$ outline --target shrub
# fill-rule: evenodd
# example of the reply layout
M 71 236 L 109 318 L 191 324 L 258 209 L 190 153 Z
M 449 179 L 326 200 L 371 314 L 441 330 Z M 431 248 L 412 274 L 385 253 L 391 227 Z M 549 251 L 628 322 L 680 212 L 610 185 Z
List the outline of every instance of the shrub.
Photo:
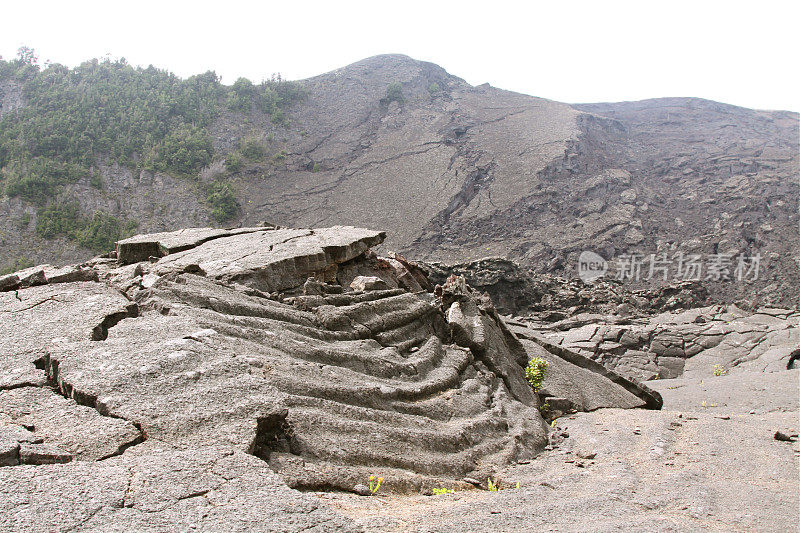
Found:
M 440 87 L 438 83 L 434 82 L 428 86 L 428 91 L 431 96 L 433 96 L 440 92 Z
M 238 172 L 243 168 L 244 162 L 241 154 L 235 152 L 231 152 L 226 158 L 225 163 L 225 167 L 228 171 L 233 173 Z
M 77 233 L 83 228 L 84 222 L 82 218 L 79 206 L 76 202 L 53 202 L 48 206 L 39 210 L 36 225 L 36 232 L 39 236 L 47 239 L 59 236 L 65 236 L 74 239 L 77 237 Z
M 534 391 L 538 392 L 541 388 L 547 372 L 549 364 L 546 360 L 534 357 L 535 358 L 530 359 L 525 370 L 525 376 Z
M 254 137 L 244 138 L 241 144 L 241 152 L 244 157 L 251 161 L 258 161 L 263 159 L 266 155 L 266 148 L 258 138 Z
M 157 149 L 152 159 L 154 170 L 172 172 L 184 175 L 192 175 L 211 162 L 213 155 L 213 148 L 211 140 L 206 131 L 198 128 L 185 128 L 169 134 Z
M 36 233 L 43 238 L 51 238 L 62 236 L 75 241 L 82 246 L 98 252 L 104 252 L 113 249 L 115 242 L 132 234 L 138 224 L 133 221 L 125 221 L 101 211 L 95 212 L 91 219 L 83 216 L 77 202 L 69 201 L 53 202 L 45 208 L 39 210 L 36 227 Z
M 215 73 L 209 72 L 183 80 L 168 72 L 151 67 L 145 69 L 132 67 L 124 60 L 90 60 L 72 69 L 54 63 L 41 70 L 36 63 L 33 50 L 21 51 L 20 59 L 10 62 L 0 61 L 0 70 L 6 75 L 13 69 L 13 76 L 21 82 L 26 105 L 13 113 L 6 113 L 0 119 L 0 167 L 16 166 L 19 174 L 6 183 L 6 193 L 43 205 L 56 196 L 61 185 L 77 181 L 77 170 L 85 177 L 101 155 L 130 168 L 146 164 L 149 168 L 187 174 L 202 166 L 213 152 L 210 142 L 206 142 L 206 128 L 218 113 L 219 97 L 226 92 Z M 89 183 L 98 188 L 103 185 L 94 177 Z M 36 166 L 47 165 L 47 172 L 39 172 Z
M 246 78 L 240 77 L 233 84 L 227 97 L 226 102 L 227 107 L 232 110 L 244 113 L 248 113 L 250 110 L 251 102 L 256 93 L 256 89 L 252 82 Z
M 80 245 L 95 251 L 102 252 L 113 250 L 117 241 L 131 235 L 134 231 L 138 224 L 132 221 L 124 222 L 118 218 L 103 212 L 99 211 L 94 213 L 92 219 L 86 221 L 83 228 L 77 234 L 77 240 Z
M 211 207 L 211 215 L 216 221 L 221 223 L 229 220 L 233 218 L 238 214 L 239 208 L 232 186 L 228 183 L 220 181 L 216 181 L 209 185 L 207 192 L 207 201 Z
M 405 100 L 402 89 L 402 85 L 398 82 L 391 82 L 387 87 L 385 100 L 387 104 L 393 101 L 403 104 Z
M 0 276 L 6 275 L 14 272 L 28 268 L 35 265 L 32 261 L 26 257 L 22 256 L 16 258 L 10 263 L 4 267 L 0 269 Z
M 5 193 L 10 197 L 18 196 L 32 203 L 39 205 L 44 205 L 50 197 L 54 196 L 59 186 L 64 184 L 76 182 L 87 175 L 88 171 L 77 165 L 52 160 L 40 157 L 25 161 L 13 161 L 2 171 L 5 179 Z
M 90 186 L 97 189 L 103 189 L 103 181 L 101 176 L 99 172 L 92 172 L 90 179 Z

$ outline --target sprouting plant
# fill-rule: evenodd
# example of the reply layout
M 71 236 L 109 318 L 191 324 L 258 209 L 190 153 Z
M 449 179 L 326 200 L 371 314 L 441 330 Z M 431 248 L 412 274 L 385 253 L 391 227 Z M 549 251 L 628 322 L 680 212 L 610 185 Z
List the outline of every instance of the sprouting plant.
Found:
M 707 403 L 704 399 L 701 403 L 701 407 L 704 408 L 713 407 L 717 407 L 717 404 L 715 403 Z
M 528 365 L 525 370 L 525 377 L 530 384 L 534 392 L 538 392 L 541 388 L 550 363 L 545 360 L 540 358 L 534 357 L 529 360 Z
M 556 424 L 556 420 L 555 419 L 551 422 L 550 426 L 551 428 L 555 428 Z
M 494 483 L 491 478 L 490 476 L 488 479 L 487 477 L 487 490 L 493 492 L 495 492 L 501 490 L 499 484 Z M 516 490 L 520 488 L 520 485 L 518 481 L 515 486 Z
M 713 372 L 714 376 L 721 376 L 727 374 L 727 370 L 721 365 L 719 364 L 715 364 L 713 368 Z
M 454 489 L 442 488 L 433 488 L 432 492 L 433 492 L 434 495 L 442 495 L 447 494 L 454 493 Z
M 383 481 L 383 477 L 378 477 L 376 483 L 376 477 L 373 475 L 369 475 L 369 485 L 370 495 L 375 495 L 380 488 Z
M 547 412 L 548 412 L 550 408 L 550 404 L 548 402 L 544 402 L 539 406 L 539 410 L 543 417 L 544 416 L 545 416 Z

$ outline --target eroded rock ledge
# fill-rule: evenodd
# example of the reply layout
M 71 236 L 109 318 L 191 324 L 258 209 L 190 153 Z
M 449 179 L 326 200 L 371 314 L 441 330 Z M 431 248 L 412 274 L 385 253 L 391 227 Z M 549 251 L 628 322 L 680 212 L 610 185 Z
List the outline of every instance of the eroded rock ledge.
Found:
M 134 479 L 122 493 L 114 480 L 140 468 L 141 461 L 179 462 L 191 471 L 211 462 L 224 479 L 259 477 L 263 469 L 248 470 L 253 461 L 220 457 L 253 455 L 293 488 L 349 491 L 373 474 L 383 476 L 385 491 L 419 491 L 441 486 L 469 488 L 465 478 L 484 479 L 506 464 L 533 459 L 548 441 L 539 399 L 524 380 L 523 369 L 532 352 L 505 324 L 489 300 L 454 276 L 434 293 L 426 275 L 400 256 L 377 257 L 369 248 L 384 240 L 385 233 L 350 227 L 318 229 L 251 228 L 233 231 L 200 229 L 137 237 L 119 242 L 116 254 L 65 270 L 39 267 L 15 274 L 0 295 L 2 366 L 0 370 L 0 460 L 4 465 L 39 464 L 0 469 L 0 507 L 13 508 L 9 495 L 41 479 L 40 500 L 54 502 L 73 497 L 50 481 L 108 475 L 109 483 L 84 505 L 95 507 L 84 523 L 108 525 L 148 498 Z M 649 397 L 547 352 L 553 362 L 552 391 L 591 386 L 572 399 L 571 408 L 643 407 Z M 199 483 L 205 487 L 177 499 L 207 506 L 223 484 Z M 236 495 L 224 498 L 216 513 L 236 513 L 241 502 Z M 326 511 L 318 516 L 319 524 L 346 524 Z M 165 490 L 160 471 L 148 474 L 157 490 Z M 298 529 L 314 526 L 314 512 L 298 521 Z M 28 531 L 36 521 L 14 520 L 15 528 Z M 62 521 L 53 527 L 77 527 Z

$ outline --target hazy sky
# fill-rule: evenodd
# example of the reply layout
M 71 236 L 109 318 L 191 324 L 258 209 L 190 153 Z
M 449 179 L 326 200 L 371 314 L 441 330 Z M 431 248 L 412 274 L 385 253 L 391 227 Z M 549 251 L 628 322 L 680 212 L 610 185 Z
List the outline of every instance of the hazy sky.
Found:
M 131 63 L 166 68 L 182 76 L 214 70 L 229 84 L 241 75 L 258 82 L 278 71 L 291 80 L 310 77 L 380 53 L 401 53 L 436 63 L 472 84 L 488 82 L 494 86 L 566 102 L 621 101 L 667 96 L 696 96 L 754 108 L 800 110 L 800 41 L 798 37 L 800 1 L 629 1 L 467 2 L 418 2 L 409 0 L 354 2 L 244 2 L 231 0 L 213 3 L 139 0 L 135 2 L 28 0 L 0 5 L 0 54 L 8 60 L 22 44 L 35 48 L 41 58 L 73 66 L 91 57 L 123 56 Z

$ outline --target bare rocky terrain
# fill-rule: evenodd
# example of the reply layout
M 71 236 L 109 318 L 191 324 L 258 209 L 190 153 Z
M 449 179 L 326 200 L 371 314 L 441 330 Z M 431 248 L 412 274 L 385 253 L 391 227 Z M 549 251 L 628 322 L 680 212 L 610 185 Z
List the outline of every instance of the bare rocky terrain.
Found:
M 757 281 L 708 283 L 709 292 L 724 304 L 743 299 L 759 304 L 798 306 L 800 280 L 799 145 L 797 112 L 751 110 L 699 99 L 673 98 L 624 103 L 570 105 L 497 89 L 486 84 L 474 87 L 434 65 L 395 55 L 374 57 L 301 82 L 309 96 L 289 109 L 290 127 L 276 126 L 258 109 L 247 115 L 226 110 L 210 128 L 218 158 L 198 176 L 201 186 L 225 170 L 224 161 L 246 136 L 263 140 L 269 157 L 224 177 L 235 189 L 241 211 L 232 224 L 246 227 L 265 221 L 292 227 L 315 227 L 339 224 L 379 228 L 389 232 L 386 247 L 414 258 L 451 264 L 495 256 L 513 260 L 537 272 L 573 278 L 579 252 L 591 249 L 609 260 L 624 254 L 637 254 L 761 256 L 761 269 Z M 197 197 L 198 183 L 148 171 L 136 173 L 109 160 L 102 168 L 103 190 L 82 182 L 67 186 L 64 194 L 77 200 L 86 214 L 98 209 L 139 223 L 139 232 L 171 231 L 176 228 L 211 225 L 208 207 Z M 23 255 L 33 261 L 63 264 L 83 260 L 93 255 L 70 241 L 44 241 L 35 234 L 36 210 L 17 198 L 0 198 L 1 263 Z M 26 105 L 18 89 L 6 81 L 0 114 Z M 404 100 L 387 100 L 387 87 L 399 82 Z
M 342 226 L 306 230 L 257 225 L 230 230 L 200 228 L 137 236 L 119 242 L 114 253 L 69 267 L 36 266 L 0 278 L 0 530 L 9 531 L 517 531 L 538 528 L 560 531 L 788 530 L 798 522 L 798 312 L 792 309 L 691 306 L 699 290 L 678 285 L 669 310 L 632 308 L 623 315 L 564 307 L 566 318 L 543 320 L 535 312 L 501 315 L 488 294 L 474 290 L 460 274 L 437 280 L 435 267 L 413 263 L 394 253 L 376 254 L 386 237 L 383 232 Z M 617 305 L 609 294 L 635 303 L 635 296 L 600 286 L 581 289 L 596 306 Z M 534 393 L 523 372 L 532 356 L 550 363 L 542 388 Z M 369 493 L 379 476 L 382 488 Z
M 788 531 L 800 524 L 800 232 L 800 118 L 796 112 L 751 110 L 693 98 L 571 105 L 467 83 L 432 64 L 401 56 L 377 56 L 301 82 L 308 96 L 287 109 L 288 127 L 255 108 L 248 114 L 225 108 L 209 128 L 216 156 L 194 177 L 136 170 L 109 159 L 100 163 L 101 188 L 85 180 L 64 185 L 57 194 L 76 200 L 85 214 L 100 211 L 138 222 L 138 235 L 118 241 L 114 251 L 95 257 L 70 239 L 41 239 L 35 231 L 39 210 L 17 197 L 0 196 L 0 269 L 17 271 L 0 277 L 0 531 L 365 531 Z M 576 277 L 579 254 L 586 249 L 610 260 L 625 254 L 732 258 L 730 280 L 684 279 L 675 272 L 635 280 L 606 276 L 588 283 Z M 201 188 L 220 179 L 233 186 L 239 206 L 235 220 L 216 228 Z M 257 139 L 267 155 L 229 171 L 225 165 L 246 139 Z M 0 115 L 27 105 L 18 84 L 10 78 L 0 83 Z M 758 279 L 736 279 L 734 257 L 761 257 Z M 548 369 L 540 389 L 534 391 L 524 375 L 530 358 L 544 359 Z M 8 268 L 23 255 L 39 266 Z M 388 87 L 398 84 L 403 98 L 389 98 Z

